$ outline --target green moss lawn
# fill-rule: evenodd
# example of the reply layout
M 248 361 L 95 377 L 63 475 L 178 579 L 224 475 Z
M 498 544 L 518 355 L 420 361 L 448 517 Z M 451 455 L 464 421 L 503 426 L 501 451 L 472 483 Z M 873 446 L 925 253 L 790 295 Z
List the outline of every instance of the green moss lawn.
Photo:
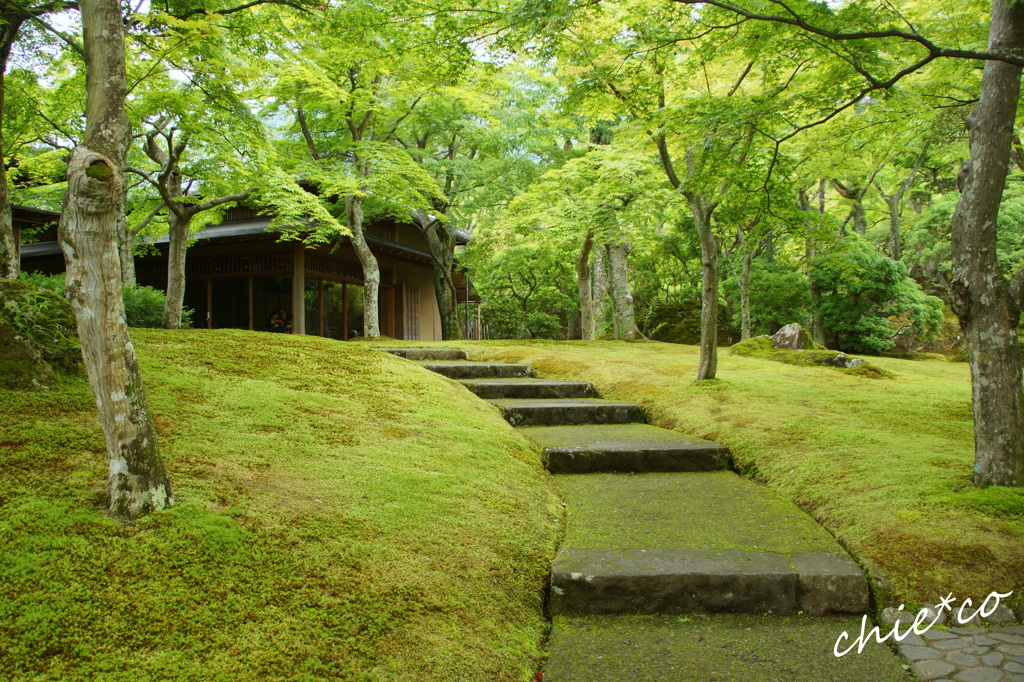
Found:
M 543 643 L 542 591 L 561 524 L 561 506 L 533 448 L 492 410 L 452 382 L 377 351 L 324 339 L 235 331 L 133 331 L 178 505 L 126 527 L 110 519 L 102 510 L 107 456 L 85 379 L 66 379 L 52 392 L 0 391 L 0 680 L 528 680 L 536 669 Z
M 915 361 L 870 357 L 870 363 L 892 373 L 894 378 L 869 378 L 829 368 L 800 367 L 762 359 L 732 356 L 727 348 L 720 349 L 718 380 L 695 384 L 698 348 L 651 342 L 464 342 L 472 358 L 531 363 L 542 376 L 591 381 L 605 397 L 637 401 L 646 407 L 654 424 L 724 443 L 732 449 L 738 468 L 798 503 L 854 551 L 882 570 L 896 588 L 884 602 L 934 602 L 949 593 L 977 601 L 993 590 L 1016 592 L 1010 603 L 1019 603 L 1024 594 L 1024 489 L 975 489 L 972 484 L 973 444 L 968 367 L 936 359 Z

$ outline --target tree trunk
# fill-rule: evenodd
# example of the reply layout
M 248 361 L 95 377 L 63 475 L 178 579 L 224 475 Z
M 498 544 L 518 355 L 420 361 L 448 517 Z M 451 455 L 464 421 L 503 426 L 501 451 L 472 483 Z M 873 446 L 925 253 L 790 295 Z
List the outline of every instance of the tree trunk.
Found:
M 457 304 L 457 294 L 452 275 L 454 261 L 455 233 L 438 220 L 419 215 L 416 219 L 427 240 L 432 259 L 434 288 L 439 310 L 443 340 L 459 340 L 465 337 L 459 318 Z
M 577 259 L 576 268 L 581 320 L 581 340 L 590 341 L 595 340 L 595 320 L 590 257 L 594 242 L 594 230 L 588 230 Z
M 182 217 L 173 210 L 168 210 L 168 221 L 169 251 L 168 257 L 167 286 L 163 325 L 167 329 L 177 329 L 181 327 L 181 320 L 186 281 L 186 256 L 192 216 L 186 211 Z
M 741 303 L 741 340 L 747 340 L 751 337 L 750 326 L 750 283 L 752 262 L 754 254 L 751 251 L 743 255 L 742 272 L 739 283 Z
M 854 205 L 852 215 L 853 216 L 854 230 L 857 234 L 863 235 L 866 231 L 867 224 L 865 211 L 862 203 L 858 200 L 856 204 Z
M 4 141 L 3 134 L 3 122 L 6 61 L 6 57 L 0 65 L 0 277 L 10 279 L 17 279 L 20 274 L 20 267 L 17 244 L 14 237 L 12 215 L 6 171 L 6 165 L 3 158 Z
M 137 282 L 134 258 L 134 238 L 128 226 L 125 210 L 127 199 L 127 184 L 125 182 L 117 212 L 117 242 L 122 273 L 122 283 L 128 285 L 135 286 Z
M 595 339 L 608 335 L 608 328 L 606 301 L 608 294 L 608 275 L 607 252 L 606 248 L 598 248 L 595 252 L 593 271 L 593 294 Z
M 901 260 L 902 256 L 902 246 L 899 228 L 900 224 L 899 207 L 901 196 L 895 195 L 886 199 L 886 202 L 889 208 L 890 244 L 890 256 L 892 260 L 897 261 Z
M 974 483 L 980 486 L 1024 484 L 1024 419 L 1022 415 L 1022 374 L 1017 329 L 1021 310 L 1010 294 L 1008 283 L 1000 271 L 996 252 L 997 216 L 1008 170 L 1022 68 L 997 61 L 988 61 L 984 68 L 979 102 L 967 120 L 970 137 L 970 157 L 960 172 L 961 196 L 951 224 L 953 279 L 951 285 L 952 303 L 965 335 L 972 379 L 975 444 Z M 1018 54 L 1024 47 L 1024 4 L 1015 3 L 1007 7 L 1002 0 L 994 0 L 988 50 Z
M 701 327 L 700 358 L 696 381 L 715 379 L 717 370 L 718 290 L 719 278 L 718 271 L 719 245 L 711 224 L 711 214 L 715 205 L 707 205 L 698 197 L 692 195 L 688 197 L 701 245 L 702 281 L 701 308 Z
M 125 84 L 123 21 L 117 0 L 84 0 L 80 1 L 87 69 L 86 130 L 83 143 L 70 152 L 68 164 L 68 182 L 58 234 L 67 265 L 66 293 L 76 315 L 84 362 L 98 407 L 109 456 L 109 507 L 114 514 L 135 516 L 173 504 L 171 485 L 159 454 L 155 428 L 149 416 L 145 394 L 133 346 L 126 327 L 121 289 L 121 271 L 116 242 L 117 213 L 123 184 L 122 166 L 130 137 L 130 125 L 124 112 Z
M 613 317 L 616 339 L 630 341 L 636 338 L 636 328 L 633 298 L 629 290 L 629 274 L 628 257 L 632 247 L 623 237 L 607 244 L 609 263 L 610 276 L 609 280 L 613 305 Z
M 363 301 L 364 305 L 364 336 L 372 338 L 380 336 L 378 303 L 379 299 L 380 271 L 376 258 L 371 251 L 366 242 L 362 227 L 363 219 L 363 214 L 361 206 L 362 197 L 350 194 L 346 196 L 345 200 L 347 223 L 352 236 L 352 242 L 363 271 L 364 279 Z

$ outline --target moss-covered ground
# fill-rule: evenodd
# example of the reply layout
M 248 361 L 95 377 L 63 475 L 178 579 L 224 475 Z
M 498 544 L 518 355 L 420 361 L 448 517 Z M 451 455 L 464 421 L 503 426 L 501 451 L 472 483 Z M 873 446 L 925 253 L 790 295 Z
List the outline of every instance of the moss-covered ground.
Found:
M 529 680 L 542 654 L 544 628 L 541 600 L 561 522 L 561 506 L 532 446 L 464 388 L 397 358 L 356 345 L 316 338 L 234 331 L 134 331 L 135 341 L 178 505 L 125 526 L 104 514 L 106 455 L 91 395 L 84 378 L 67 378 L 52 392 L 0 391 L 0 680 Z
M 1016 591 L 1010 603 L 1019 603 L 1024 594 L 1024 490 L 1001 488 L 977 489 L 972 485 L 973 439 L 969 373 L 966 364 L 935 360 L 870 359 L 873 364 L 892 373 L 892 379 L 878 380 L 822 368 L 794 366 L 763 359 L 732 356 L 727 348 L 720 349 L 718 379 L 695 384 L 698 348 L 651 342 L 493 342 L 461 342 L 473 359 L 530 363 L 542 377 L 591 381 L 604 398 L 637 401 L 646 408 L 654 424 L 729 445 L 739 469 L 801 505 L 852 550 L 882 570 L 896 588 L 883 604 L 934 602 L 951 592 L 959 599 L 970 597 L 976 604 L 993 590 Z

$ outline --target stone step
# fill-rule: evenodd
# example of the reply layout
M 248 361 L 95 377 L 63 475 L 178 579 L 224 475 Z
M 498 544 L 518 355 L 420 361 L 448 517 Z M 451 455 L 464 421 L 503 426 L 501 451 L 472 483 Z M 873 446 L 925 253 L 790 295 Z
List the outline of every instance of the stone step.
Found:
M 863 613 L 868 609 L 867 584 L 862 572 L 836 541 L 807 515 L 767 489 L 729 472 L 710 472 L 681 475 L 668 473 L 561 475 L 557 479 L 567 506 L 567 534 L 556 556 L 552 572 L 550 609 L 556 614 L 677 613 L 695 612 L 716 613 L 806 614 Z
M 443 362 L 429 361 L 420 361 L 419 364 L 427 369 L 456 380 L 494 378 L 511 378 L 532 377 L 533 373 L 529 365 L 521 364 L 495 363 L 460 361 Z
M 538 426 L 627 423 L 644 421 L 646 417 L 641 407 L 633 403 L 599 399 L 557 399 L 535 400 L 506 399 L 504 400 L 490 400 L 491 403 L 501 408 L 505 419 L 514 426 Z
M 844 630 L 854 639 L 860 634 L 860 616 L 790 617 L 730 614 L 692 615 L 682 617 L 667 615 L 555 616 L 549 646 L 550 654 L 544 670 L 544 682 L 624 682 L 760 681 L 813 682 L 835 681 L 912 682 L 913 678 L 886 646 L 871 642 L 863 651 L 836 658 L 832 651 L 834 642 Z
M 447 361 L 468 360 L 468 355 L 466 351 L 458 348 L 387 348 L 377 347 L 378 350 L 396 355 L 409 360 L 418 361 L 424 360 L 441 361 Z
M 543 447 L 545 452 L 545 466 L 553 473 L 708 471 L 722 470 L 729 467 L 731 459 L 729 449 L 720 444 L 695 438 L 673 431 L 645 424 L 604 424 L 598 425 L 519 427 L 520 432 Z
M 514 378 L 512 379 L 469 379 L 460 381 L 480 398 L 489 399 L 567 399 L 596 397 L 591 384 L 583 382 L 555 381 L 530 378 Z

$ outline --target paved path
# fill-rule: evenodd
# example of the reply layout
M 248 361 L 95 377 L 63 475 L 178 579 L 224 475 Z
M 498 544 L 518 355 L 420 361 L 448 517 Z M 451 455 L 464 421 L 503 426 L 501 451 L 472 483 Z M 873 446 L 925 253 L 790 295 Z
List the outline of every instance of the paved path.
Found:
M 726 447 L 648 425 L 643 410 L 636 404 L 599 399 L 590 384 L 536 379 L 528 365 L 468 362 L 464 352 L 451 349 L 381 349 L 401 355 L 460 382 L 501 409 L 507 421 L 544 448 L 546 465 L 556 476 L 567 507 L 567 532 L 554 561 L 549 604 L 553 625 L 545 682 L 620 680 L 807 680 L 908 680 L 909 676 L 889 649 L 877 643 L 858 655 L 834 658 L 831 647 L 841 631 L 860 632 L 860 617 L 868 608 L 867 583 L 861 570 L 827 532 L 788 501 L 729 471 L 730 455 Z
M 909 634 L 899 647 L 901 657 L 911 665 L 911 670 L 922 680 L 954 680 L 958 682 L 1024 682 L 1024 626 L 1005 626 L 989 628 L 968 628 L 954 627 L 947 630 L 931 628 L 921 636 Z

